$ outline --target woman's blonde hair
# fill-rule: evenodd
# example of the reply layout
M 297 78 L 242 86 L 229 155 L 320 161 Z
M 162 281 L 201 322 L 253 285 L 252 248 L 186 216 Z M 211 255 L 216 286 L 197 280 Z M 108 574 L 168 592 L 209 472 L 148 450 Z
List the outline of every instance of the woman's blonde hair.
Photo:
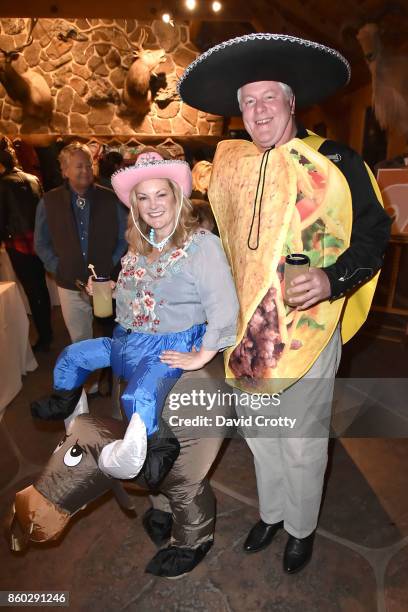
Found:
M 182 199 L 182 205 L 176 229 L 172 237 L 167 246 L 181 248 L 194 231 L 198 228 L 198 222 L 194 214 L 192 205 L 189 199 L 183 194 L 179 185 L 174 181 L 170 179 L 165 179 L 168 183 L 175 198 L 177 211 Z M 153 247 L 142 237 L 136 228 L 133 221 L 132 212 L 129 212 L 127 230 L 125 236 L 131 250 L 135 253 L 142 255 L 146 255 L 150 253 Z M 133 216 L 141 231 L 145 236 L 149 237 L 150 226 L 140 217 L 137 202 L 136 190 L 137 186 L 135 185 L 130 194 L 130 202 L 133 212 Z

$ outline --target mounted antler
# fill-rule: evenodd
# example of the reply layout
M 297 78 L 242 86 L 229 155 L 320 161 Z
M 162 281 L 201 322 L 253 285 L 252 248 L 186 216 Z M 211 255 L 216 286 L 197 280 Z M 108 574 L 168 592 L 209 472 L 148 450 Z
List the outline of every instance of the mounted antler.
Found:
M 136 44 L 135 42 L 135 47 L 141 51 L 143 50 L 143 45 L 146 41 L 148 37 L 148 36 L 145 29 L 143 28 L 142 27 L 139 37 L 139 39 Z
M 30 21 L 30 25 L 28 33 L 26 42 L 24 43 L 20 46 L 8 52 L 2 49 L 0 49 L 5 55 L 10 56 L 15 55 L 13 54 L 18 54 L 25 48 L 31 45 L 33 41 L 33 31 L 38 21 L 38 18 L 31 18 Z
M 33 117 L 44 118 L 49 116 L 52 110 L 52 101 L 51 92 L 47 83 L 43 77 L 32 69 L 28 69 L 21 73 L 13 66 L 13 63 L 24 49 L 32 44 L 33 40 L 33 31 L 37 22 L 36 18 L 31 18 L 26 42 L 10 51 L 0 48 L 3 57 L 0 61 L 0 81 L 11 99 L 21 104 L 23 108 L 24 113 Z
M 126 31 L 117 25 L 110 27 L 110 28 L 118 31 L 124 38 L 129 46 L 125 49 L 109 42 L 109 46 L 116 49 L 121 53 L 131 52 L 134 58 L 134 62 L 130 66 L 124 85 L 123 99 L 124 103 L 138 115 L 144 115 L 149 112 L 153 96 L 150 88 L 152 76 L 156 76 L 155 71 L 158 65 L 166 60 L 164 49 L 158 49 L 152 50 L 142 48 L 149 36 L 144 28 L 141 29 L 138 40 L 134 43 L 131 42 Z M 96 46 L 102 44 L 107 45 L 107 40 L 95 41 L 90 41 L 87 35 L 88 34 L 97 30 L 105 30 L 109 27 L 103 24 L 99 24 L 83 30 L 79 30 L 75 28 L 70 28 L 64 33 L 60 33 L 58 36 L 61 40 L 66 41 L 70 39 L 79 42 L 89 41 L 89 43 Z
M 104 45 L 108 44 L 106 40 L 94 41 L 90 41 L 88 34 L 97 30 L 107 30 L 107 29 L 119 31 L 125 38 L 129 48 L 124 49 L 110 42 L 109 41 L 109 46 L 114 48 L 121 52 L 132 52 L 132 46 L 127 37 L 127 33 L 123 29 L 116 25 L 112 26 L 108 26 L 103 24 L 99 24 L 83 30 L 79 30 L 73 26 L 65 31 L 67 32 L 60 32 L 57 37 L 60 41 L 67 42 L 70 40 L 77 42 L 88 42 L 95 46 L 104 44 Z
M 134 53 L 135 47 L 139 48 L 141 40 L 140 39 L 134 44 L 129 40 L 127 32 L 118 25 L 108 26 L 104 24 L 98 24 L 83 30 L 72 27 L 68 29 L 64 32 L 60 32 L 57 37 L 60 41 L 67 42 L 70 40 L 77 42 L 89 42 L 89 44 L 95 46 L 108 44 L 106 40 L 90 41 L 88 34 L 98 30 L 115 30 L 123 36 L 129 46 L 126 48 L 120 47 L 109 41 L 109 46 L 123 53 Z
M 152 75 L 157 76 L 154 72 L 158 65 L 166 60 L 165 50 L 161 48 L 154 50 L 144 49 L 143 46 L 147 38 L 147 32 L 142 28 L 138 41 L 134 46 L 134 54 L 135 60 L 129 69 L 124 86 L 123 99 L 125 104 L 139 115 L 143 115 L 149 112 L 153 97 L 150 88 L 150 83 Z
M 73 40 L 79 42 L 84 42 L 88 41 L 88 37 L 86 35 L 74 28 L 69 28 L 66 33 L 60 32 L 57 36 L 58 39 L 64 42 L 68 42 L 69 40 Z

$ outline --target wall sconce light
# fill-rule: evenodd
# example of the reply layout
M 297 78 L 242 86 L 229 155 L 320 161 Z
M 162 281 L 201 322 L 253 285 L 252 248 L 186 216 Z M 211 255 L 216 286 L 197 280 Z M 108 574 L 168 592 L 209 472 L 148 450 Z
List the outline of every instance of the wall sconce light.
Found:
M 212 3 L 212 8 L 213 12 L 218 13 L 222 8 L 222 3 L 216 0 L 213 2 Z
M 196 0 L 185 0 L 185 5 L 188 10 L 192 11 L 196 9 L 197 4 Z

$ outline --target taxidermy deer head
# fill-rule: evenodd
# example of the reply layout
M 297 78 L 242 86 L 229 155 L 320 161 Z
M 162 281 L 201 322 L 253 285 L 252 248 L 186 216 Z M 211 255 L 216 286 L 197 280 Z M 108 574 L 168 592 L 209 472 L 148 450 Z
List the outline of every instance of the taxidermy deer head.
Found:
M 12 100 L 21 104 L 24 114 L 34 117 L 43 119 L 50 116 L 52 109 L 52 98 L 50 89 L 44 78 L 37 72 L 29 68 L 20 73 L 14 64 L 23 50 L 25 48 L 32 44 L 33 40 L 32 33 L 38 19 L 31 19 L 31 22 L 26 42 L 20 46 L 10 51 L 0 48 L 0 77 L 0 81 L 9 96 Z

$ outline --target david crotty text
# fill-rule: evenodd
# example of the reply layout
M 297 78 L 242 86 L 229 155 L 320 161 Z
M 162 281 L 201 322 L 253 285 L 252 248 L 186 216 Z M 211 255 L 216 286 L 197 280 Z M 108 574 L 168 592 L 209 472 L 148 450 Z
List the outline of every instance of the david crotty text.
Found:
M 198 415 L 191 418 L 182 417 L 178 415 L 171 415 L 169 418 L 169 425 L 177 427 L 183 426 L 184 427 L 251 427 L 255 426 L 260 427 L 284 427 L 292 429 L 296 423 L 296 419 L 281 416 L 277 417 L 268 417 L 264 415 L 253 415 L 230 418 L 220 415 L 213 417 Z

